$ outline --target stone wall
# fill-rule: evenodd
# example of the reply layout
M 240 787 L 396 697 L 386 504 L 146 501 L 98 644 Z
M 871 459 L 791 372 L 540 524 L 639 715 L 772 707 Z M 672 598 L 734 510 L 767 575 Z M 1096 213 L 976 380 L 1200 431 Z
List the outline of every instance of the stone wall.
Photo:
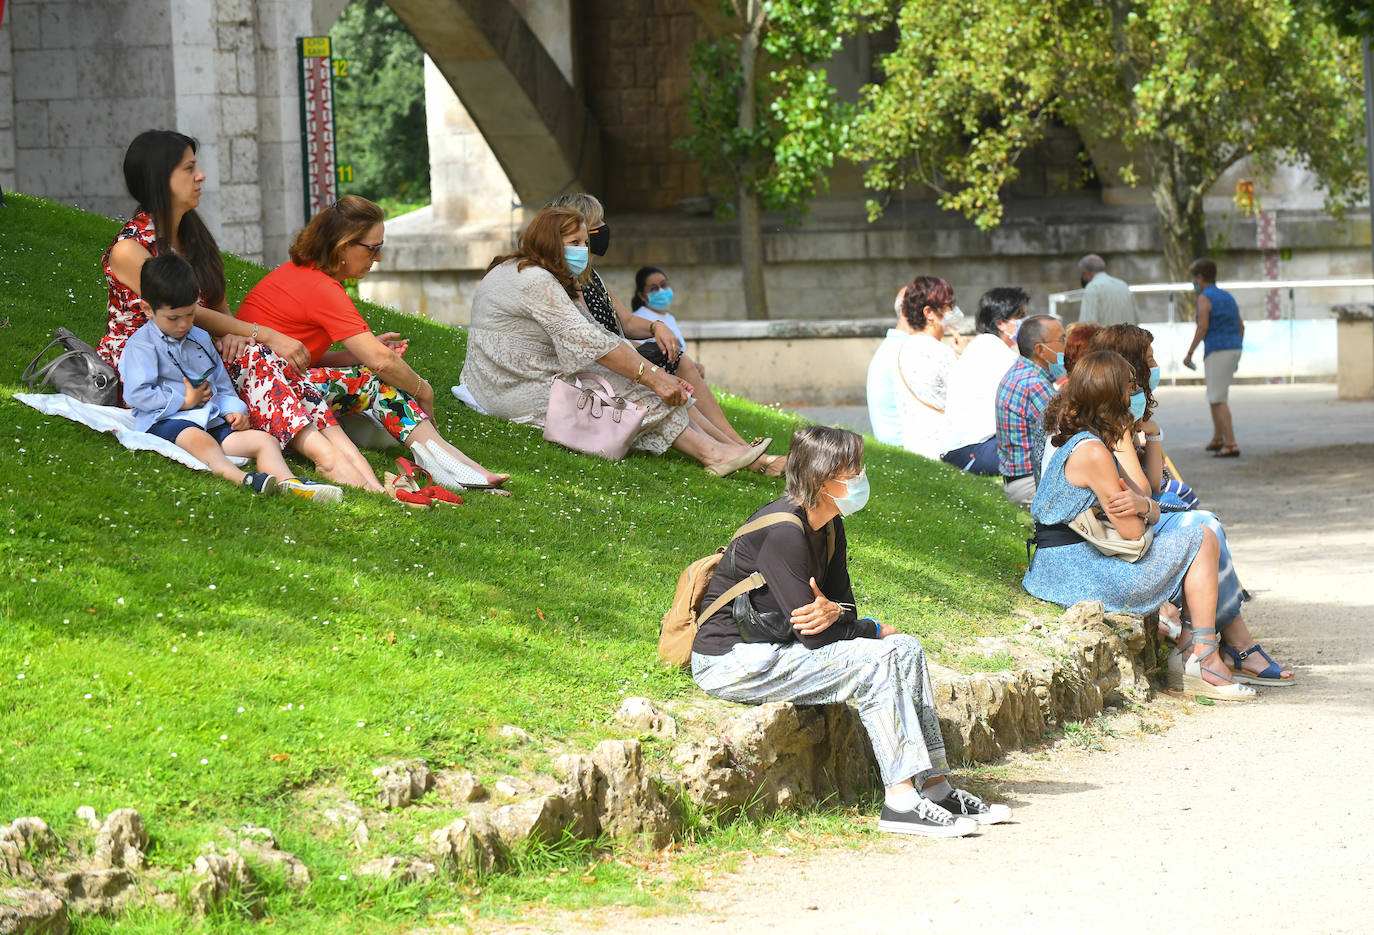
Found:
M 673 141 L 689 133 L 685 97 L 689 81 L 688 50 L 704 32 L 689 0 L 589 0 L 580 5 L 580 50 L 587 100 L 602 126 L 605 187 L 601 195 L 610 213 L 673 210 L 679 199 L 704 194 L 699 172 L 688 156 L 672 148 Z
M 287 0 L 9 0 L 0 37 L 0 180 L 13 188 L 117 218 L 127 217 L 134 208 L 122 177 L 122 156 L 132 137 L 145 128 L 174 128 L 201 141 L 198 163 L 207 175 L 199 211 L 225 250 L 256 260 L 284 258 L 287 235 L 302 223 L 294 37 L 308 33 L 310 8 Z
M 9 26 L 12 14 L 10 7 L 7 3 L 0 12 L 0 191 L 15 188 L 15 148 L 13 70 L 13 55 L 11 45 L 12 30 Z

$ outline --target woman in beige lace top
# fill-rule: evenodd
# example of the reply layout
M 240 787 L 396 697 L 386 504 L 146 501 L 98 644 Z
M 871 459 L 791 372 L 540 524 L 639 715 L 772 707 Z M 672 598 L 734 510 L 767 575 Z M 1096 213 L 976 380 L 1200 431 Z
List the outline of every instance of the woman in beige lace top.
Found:
M 467 355 L 461 379 L 479 405 L 489 414 L 543 428 L 552 380 L 557 374 L 589 370 L 603 376 L 619 395 L 649 410 L 632 447 L 657 454 L 672 446 L 698 461 L 719 477 L 748 466 L 761 471 L 767 442 L 752 447 L 723 443 L 693 425 L 687 413 L 692 386 L 646 362 L 629 343 L 598 325 L 574 300 L 573 277 L 586 266 L 588 235 L 582 214 L 566 207 L 544 208 L 525 229 L 517 252 L 494 259 L 474 295 Z

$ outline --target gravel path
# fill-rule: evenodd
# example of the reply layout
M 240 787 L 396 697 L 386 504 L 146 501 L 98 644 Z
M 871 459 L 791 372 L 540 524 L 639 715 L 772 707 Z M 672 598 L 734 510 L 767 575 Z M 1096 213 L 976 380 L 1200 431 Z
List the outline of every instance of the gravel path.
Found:
M 1198 450 L 1211 432 L 1199 389 L 1168 389 L 1161 393 L 1167 446 L 1184 476 L 1226 521 L 1241 578 L 1257 596 L 1246 616 L 1270 653 L 1298 669 L 1297 686 L 1266 691 L 1257 703 L 1208 707 L 1163 698 L 1156 711 L 1174 725 L 1164 733 L 1109 740 L 1103 753 L 1060 747 L 1051 757 L 1015 756 L 999 793 L 1015 810 L 1013 822 L 955 841 L 881 839 L 869 851 L 827 850 L 804 857 L 764 857 L 700 892 L 695 912 L 646 918 L 620 909 L 537 922 L 529 930 L 656 933 L 719 932 L 839 933 L 877 931 L 953 931 L 976 926 L 987 932 L 1369 932 L 1374 927 L 1374 802 L 1368 791 L 1374 762 L 1374 649 L 1366 649 L 1374 592 L 1374 443 L 1374 405 L 1338 403 L 1328 387 L 1238 387 L 1233 398 L 1243 458 L 1216 462 Z

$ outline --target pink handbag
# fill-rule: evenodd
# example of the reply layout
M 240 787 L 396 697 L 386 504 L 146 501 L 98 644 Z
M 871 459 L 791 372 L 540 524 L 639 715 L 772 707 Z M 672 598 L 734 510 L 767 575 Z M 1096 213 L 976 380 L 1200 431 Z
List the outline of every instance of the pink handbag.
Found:
M 577 374 L 556 376 L 552 383 L 543 434 L 543 438 L 572 450 L 614 460 L 624 459 L 647 413 L 647 408 L 616 395 L 608 382 L 596 373 L 582 372 Z M 582 380 L 597 384 L 584 386 Z

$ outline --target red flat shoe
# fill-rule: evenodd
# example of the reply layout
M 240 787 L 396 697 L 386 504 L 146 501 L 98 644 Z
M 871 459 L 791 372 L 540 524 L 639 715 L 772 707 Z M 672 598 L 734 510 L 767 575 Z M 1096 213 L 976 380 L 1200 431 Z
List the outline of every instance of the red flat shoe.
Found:
M 451 491 L 438 485 L 431 485 L 420 489 L 419 493 L 430 497 L 434 504 L 459 505 L 463 504 L 463 499 Z
M 404 476 L 414 481 L 417 487 L 421 489 L 436 485 L 430 472 L 405 458 L 396 458 L 396 463 Z

